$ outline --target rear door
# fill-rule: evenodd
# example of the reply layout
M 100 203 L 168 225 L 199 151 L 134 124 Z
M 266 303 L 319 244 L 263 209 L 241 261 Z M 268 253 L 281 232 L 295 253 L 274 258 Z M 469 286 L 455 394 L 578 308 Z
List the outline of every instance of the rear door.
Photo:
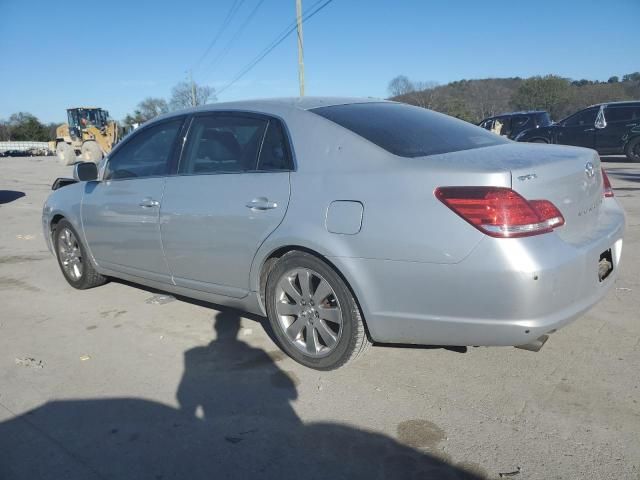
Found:
M 289 200 L 289 172 L 293 166 L 290 146 L 282 123 L 278 119 L 252 114 L 223 112 L 194 116 L 176 175 L 168 178 L 161 210 L 161 233 L 165 254 L 174 282 L 178 285 L 202 291 L 238 298 L 245 296 L 249 290 L 249 272 L 254 255 L 261 244 L 283 219 Z
M 136 132 L 110 155 L 107 161 L 101 181 L 88 182 L 82 204 L 82 219 L 84 232 L 90 249 L 98 264 L 112 270 L 164 282 L 170 282 L 169 272 L 161 248 L 159 228 L 159 211 L 165 182 L 172 156 L 176 149 L 178 134 L 184 121 L 183 117 L 154 124 Z
M 596 134 L 596 147 L 599 152 L 604 153 L 623 153 L 625 142 L 624 138 L 627 134 L 629 130 L 640 123 L 640 106 L 617 106 L 613 105 L 604 109 L 604 114 L 606 122 L 606 127 L 597 129 Z
M 557 130 L 557 136 L 556 143 L 560 144 L 578 146 L 590 148 L 595 148 L 595 122 L 599 109 L 598 107 L 593 107 L 579 112 L 568 118 L 562 122 Z

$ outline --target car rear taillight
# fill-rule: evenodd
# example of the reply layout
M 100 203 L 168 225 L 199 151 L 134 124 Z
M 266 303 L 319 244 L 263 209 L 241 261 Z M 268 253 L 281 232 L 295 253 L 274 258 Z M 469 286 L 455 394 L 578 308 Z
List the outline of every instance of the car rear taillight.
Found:
M 614 197 L 614 193 L 609 179 L 608 176 L 605 171 L 604 168 L 601 168 L 603 181 L 603 195 L 605 198 Z
M 490 236 L 504 238 L 528 236 L 551 232 L 555 228 L 564 224 L 564 218 L 558 209 L 550 202 L 546 200 L 527 200 L 511 189 L 502 187 L 440 187 L 435 190 L 436 197 L 457 214 L 476 228 Z

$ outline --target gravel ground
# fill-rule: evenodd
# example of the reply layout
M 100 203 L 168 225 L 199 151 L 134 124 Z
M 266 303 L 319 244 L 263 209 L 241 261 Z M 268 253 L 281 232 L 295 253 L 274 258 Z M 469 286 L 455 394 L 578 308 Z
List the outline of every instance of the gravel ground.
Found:
M 577 321 L 553 335 L 539 354 L 511 348 L 475 348 L 463 349 L 374 347 L 353 366 L 324 374 L 304 368 L 281 354 L 266 332 L 263 319 L 185 299 L 158 297 L 158 292 L 115 281 L 94 290 L 79 292 L 67 286 L 46 247 L 40 227 L 41 207 L 54 177 L 71 175 L 70 167 L 60 167 L 53 156 L 25 158 L 0 158 L 0 479 L 207 478 L 411 478 L 640 479 L 640 274 L 640 167 L 617 158 L 605 159 L 617 196 L 628 213 L 620 276 L 606 299 Z

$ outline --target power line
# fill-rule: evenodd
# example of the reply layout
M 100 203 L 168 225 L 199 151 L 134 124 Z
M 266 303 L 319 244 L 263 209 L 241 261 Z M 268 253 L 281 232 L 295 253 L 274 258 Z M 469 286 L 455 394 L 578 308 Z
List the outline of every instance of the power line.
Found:
M 265 49 L 263 49 L 259 55 L 266 51 L 269 48 L 284 36 L 288 34 L 289 29 L 293 27 L 295 28 L 296 23 L 296 19 L 293 20 L 293 21 L 289 23 L 287 27 L 277 35 L 275 40 L 270 43 Z M 317 0 L 310 8 L 309 6 L 309 10 L 313 10 L 313 8 L 314 8 L 325 0 Z
M 282 36 L 278 37 L 252 61 L 246 66 L 234 77 L 232 81 L 216 92 L 219 94 L 231 87 L 259 63 L 263 59 L 289 36 L 295 31 L 297 27 L 295 19 L 292 26 L 288 28 Z M 302 23 L 310 19 L 332 2 L 334 0 L 326 0 L 325 2 L 313 11 L 306 14 L 302 20 Z M 311 8 L 312 8 L 323 0 L 318 0 Z
M 220 28 L 204 52 L 200 57 L 196 63 L 192 66 L 191 70 L 198 68 L 201 63 L 215 45 L 230 23 L 232 19 L 235 15 L 244 2 L 246 0 L 234 0 L 231 7 L 222 23 Z
M 217 65 L 223 57 L 224 58 L 231 48 L 233 44 L 241 34 L 252 19 L 255 15 L 260 7 L 264 2 L 266 0 L 260 0 L 255 6 L 248 16 L 233 36 L 208 66 L 206 70 L 206 74 L 202 74 L 205 76 L 212 71 L 214 66 L 218 66 Z

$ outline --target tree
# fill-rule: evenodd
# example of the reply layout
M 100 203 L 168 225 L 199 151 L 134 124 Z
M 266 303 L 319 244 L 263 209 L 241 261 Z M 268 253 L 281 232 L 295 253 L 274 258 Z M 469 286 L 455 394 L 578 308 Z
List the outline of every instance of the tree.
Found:
M 622 81 L 625 82 L 631 82 L 640 81 L 640 72 L 636 72 L 628 74 L 627 74 L 623 76 Z
M 617 76 L 613 76 L 608 79 L 607 83 L 618 83 L 619 81 L 619 77 Z
M 543 109 L 549 112 L 554 119 L 561 114 L 570 99 L 570 84 L 567 79 L 553 75 L 548 75 L 544 77 L 538 76 L 524 80 L 514 95 L 512 101 L 514 106 L 519 109 L 529 110 L 534 109 Z
M 142 117 L 143 117 L 147 120 L 149 120 L 163 114 L 168 113 L 169 109 L 167 102 L 161 98 L 157 98 L 149 97 L 141 101 L 138 105 L 138 109 Z
M 399 75 L 391 80 L 388 85 L 388 91 L 391 97 L 395 97 L 405 95 L 412 92 L 416 91 L 415 85 L 404 75 Z
M 215 102 L 215 90 L 211 87 L 194 83 L 192 88 L 192 83 L 184 81 L 177 84 L 172 88 L 172 93 L 169 105 L 171 110 L 177 110 L 205 104 L 210 100 Z
M 161 98 L 148 97 L 137 104 L 137 108 L 135 109 L 133 114 L 129 114 L 125 117 L 124 122 L 127 125 L 139 124 L 143 123 L 169 111 L 167 101 Z
M 7 123 L 10 140 L 19 141 L 48 141 L 50 138 L 48 128 L 44 125 L 32 114 L 25 112 L 19 112 L 11 115 Z
M 10 139 L 10 131 L 9 127 L 8 122 L 4 120 L 0 120 L 0 141 L 9 141 Z

